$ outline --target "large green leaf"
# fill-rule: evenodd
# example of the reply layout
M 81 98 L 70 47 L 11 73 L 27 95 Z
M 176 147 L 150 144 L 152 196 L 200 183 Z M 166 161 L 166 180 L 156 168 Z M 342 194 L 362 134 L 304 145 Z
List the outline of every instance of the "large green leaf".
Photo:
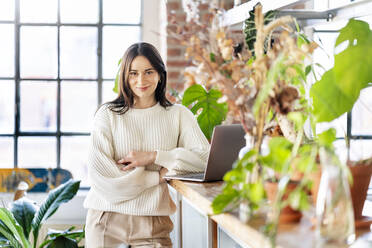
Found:
M 361 41 L 363 43 L 367 43 L 371 38 L 371 34 L 370 30 L 369 25 L 368 23 L 363 21 L 352 19 L 350 19 L 346 26 L 340 30 L 340 34 L 337 38 L 335 45 L 336 46 L 340 45 L 341 43 L 345 41 L 349 41 L 349 46 L 354 44 L 354 40 L 357 40 L 360 45 Z
M 0 226 L 0 232 L 10 241 L 13 246 L 18 247 L 30 248 L 31 246 L 24 234 L 22 227 L 20 226 L 15 218 L 11 212 L 5 208 L 0 208 L 0 217 L 1 221 Z
M 256 40 L 256 33 L 257 33 L 255 21 L 254 22 L 255 16 L 255 10 L 256 6 L 254 6 L 254 8 L 250 11 L 249 12 L 249 18 L 247 18 L 244 22 L 244 27 L 243 31 L 245 35 L 245 38 L 246 44 L 249 50 L 254 54 L 254 44 Z M 269 23 L 275 19 L 278 12 L 274 11 L 268 11 L 268 12 L 264 14 L 264 23 L 265 25 Z M 266 38 L 265 45 L 265 52 L 268 44 L 268 41 Z
M 78 248 L 78 245 L 76 241 L 67 237 L 63 236 L 58 236 L 58 237 L 54 239 L 51 243 L 48 244 L 47 248 Z
M 0 219 L 0 247 L 17 247 L 15 248 L 21 247 L 21 245 L 14 236 L 13 234 L 5 224 Z
M 335 119 L 344 113 L 351 109 L 354 103 L 353 99 L 342 91 L 338 86 L 332 69 L 323 74 L 322 78 L 312 86 L 310 92 L 310 96 L 313 101 L 313 113 L 317 122 L 331 121 Z
M 198 115 L 197 119 L 200 127 L 206 137 L 210 140 L 214 126 L 221 124 L 226 117 L 227 111 L 227 103 L 218 103 L 217 100 L 222 97 L 221 92 L 215 89 L 211 89 L 208 93 L 200 84 L 196 84 L 189 87 L 184 93 L 182 101 L 182 104 L 188 107 L 192 104 L 195 104 L 190 110 L 196 115 L 199 111 L 200 108 L 203 111 Z
M 79 189 L 80 181 L 76 181 L 71 179 L 70 180 L 56 188 L 49 193 L 47 198 L 42 204 L 40 208 L 35 215 L 32 222 L 32 228 L 34 240 L 34 246 L 36 246 L 36 242 L 38 237 L 39 230 L 42 223 L 55 213 L 59 207 L 61 203 L 67 202 L 74 197 L 78 190 Z
M 35 214 L 38 209 L 38 206 L 32 201 L 24 197 L 12 203 L 10 210 L 13 214 L 17 221 L 22 227 L 26 238 L 28 239 L 31 229 L 31 224 Z
M 83 229 L 74 231 L 74 226 L 71 227 L 65 230 L 59 230 L 49 229 L 48 232 L 46 240 L 41 244 L 39 248 L 42 248 L 47 245 L 54 242 L 58 237 L 62 236 L 69 239 L 74 240 L 76 243 L 77 244 L 85 237 L 85 233 Z
M 337 118 L 346 112 L 350 111 L 359 97 L 360 91 L 368 86 L 369 83 L 372 82 L 372 32 L 366 22 L 354 20 L 350 20 L 346 26 L 340 30 L 340 34 L 337 39 L 336 46 L 339 45 L 345 41 L 349 41 L 348 47 L 334 56 L 335 63 L 334 67 L 325 73 L 321 79 L 313 85 L 310 91 L 310 95 L 313 103 L 313 113 L 317 122 L 331 121 Z

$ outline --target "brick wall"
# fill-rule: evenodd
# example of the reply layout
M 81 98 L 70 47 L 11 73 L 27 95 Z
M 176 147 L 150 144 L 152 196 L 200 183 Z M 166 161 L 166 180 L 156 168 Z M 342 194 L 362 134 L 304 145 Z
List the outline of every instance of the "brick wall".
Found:
M 166 61 L 168 72 L 168 85 L 172 88 L 180 92 L 183 88 L 184 81 L 183 76 L 183 72 L 184 68 L 191 64 L 191 61 L 186 60 L 184 57 L 185 47 L 180 45 L 178 41 L 170 37 L 167 37 L 166 42 Z M 166 27 L 168 29 L 176 29 L 178 25 L 183 25 L 182 24 L 186 22 L 186 14 L 183 9 L 182 0 L 167 0 L 166 5 L 166 9 L 168 20 Z M 202 4 L 200 8 L 201 10 L 200 16 L 202 21 L 208 19 L 209 4 Z M 224 0 L 223 6 L 227 9 L 232 7 L 233 0 Z M 171 21 L 170 13 L 174 13 L 176 17 L 177 25 L 173 25 L 170 23 Z
M 168 85 L 172 88 L 178 90 L 182 90 L 183 86 L 183 81 L 182 72 L 185 67 L 191 62 L 185 60 L 184 55 L 185 48 L 182 45 L 178 44 L 178 41 L 172 38 L 167 36 L 166 43 L 166 51 L 167 60 L 166 60 L 168 72 Z M 174 13 L 176 16 L 176 20 L 181 26 L 186 20 L 186 15 L 183 9 L 182 4 L 182 0 L 168 0 L 166 4 L 167 18 L 167 24 L 166 29 L 173 29 L 178 28 L 174 25 L 170 24 L 171 20 L 170 13 Z

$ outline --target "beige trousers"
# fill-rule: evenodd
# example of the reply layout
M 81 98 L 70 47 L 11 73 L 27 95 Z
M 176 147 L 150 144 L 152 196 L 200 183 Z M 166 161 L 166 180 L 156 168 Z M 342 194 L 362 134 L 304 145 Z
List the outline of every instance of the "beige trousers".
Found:
M 90 209 L 89 208 L 86 220 L 85 235 L 85 248 L 117 248 L 121 247 L 156 248 L 164 247 L 171 248 L 172 244 L 169 234 L 173 228 L 173 224 L 169 216 L 140 216 L 126 215 L 114 212 L 101 211 Z

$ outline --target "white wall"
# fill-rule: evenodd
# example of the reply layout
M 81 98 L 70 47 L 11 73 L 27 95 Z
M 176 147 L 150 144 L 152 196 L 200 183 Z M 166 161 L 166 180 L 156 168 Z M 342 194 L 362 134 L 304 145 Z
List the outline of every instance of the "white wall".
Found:
M 164 51 L 166 51 L 166 47 L 164 47 L 164 36 L 165 38 L 164 27 L 165 29 L 164 22 L 167 20 L 163 18 L 166 17 L 165 0 L 143 0 L 143 10 L 142 21 L 143 25 L 142 34 L 142 40 L 149 43 L 153 44 L 159 51 L 161 55 L 164 60 L 166 59 L 166 55 Z

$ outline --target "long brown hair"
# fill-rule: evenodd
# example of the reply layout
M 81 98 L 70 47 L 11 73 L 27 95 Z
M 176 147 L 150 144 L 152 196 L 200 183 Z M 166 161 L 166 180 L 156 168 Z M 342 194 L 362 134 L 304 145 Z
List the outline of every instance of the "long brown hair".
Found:
M 133 60 L 138 56 L 142 56 L 146 57 L 154 68 L 159 74 L 160 78 L 159 82 L 155 91 L 155 99 L 159 104 L 165 108 L 173 105 L 166 97 L 166 90 L 167 74 L 165 66 L 163 61 L 159 53 L 156 48 L 152 45 L 148 43 L 144 42 L 140 42 L 132 45 L 127 49 L 122 58 L 119 76 L 119 89 L 117 98 L 114 100 L 106 103 L 110 110 L 118 114 L 122 114 L 126 113 L 129 109 L 133 107 L 134 101 L 134 95 L 130 87 L 128 77 L 129 79 L 129 71 Z

